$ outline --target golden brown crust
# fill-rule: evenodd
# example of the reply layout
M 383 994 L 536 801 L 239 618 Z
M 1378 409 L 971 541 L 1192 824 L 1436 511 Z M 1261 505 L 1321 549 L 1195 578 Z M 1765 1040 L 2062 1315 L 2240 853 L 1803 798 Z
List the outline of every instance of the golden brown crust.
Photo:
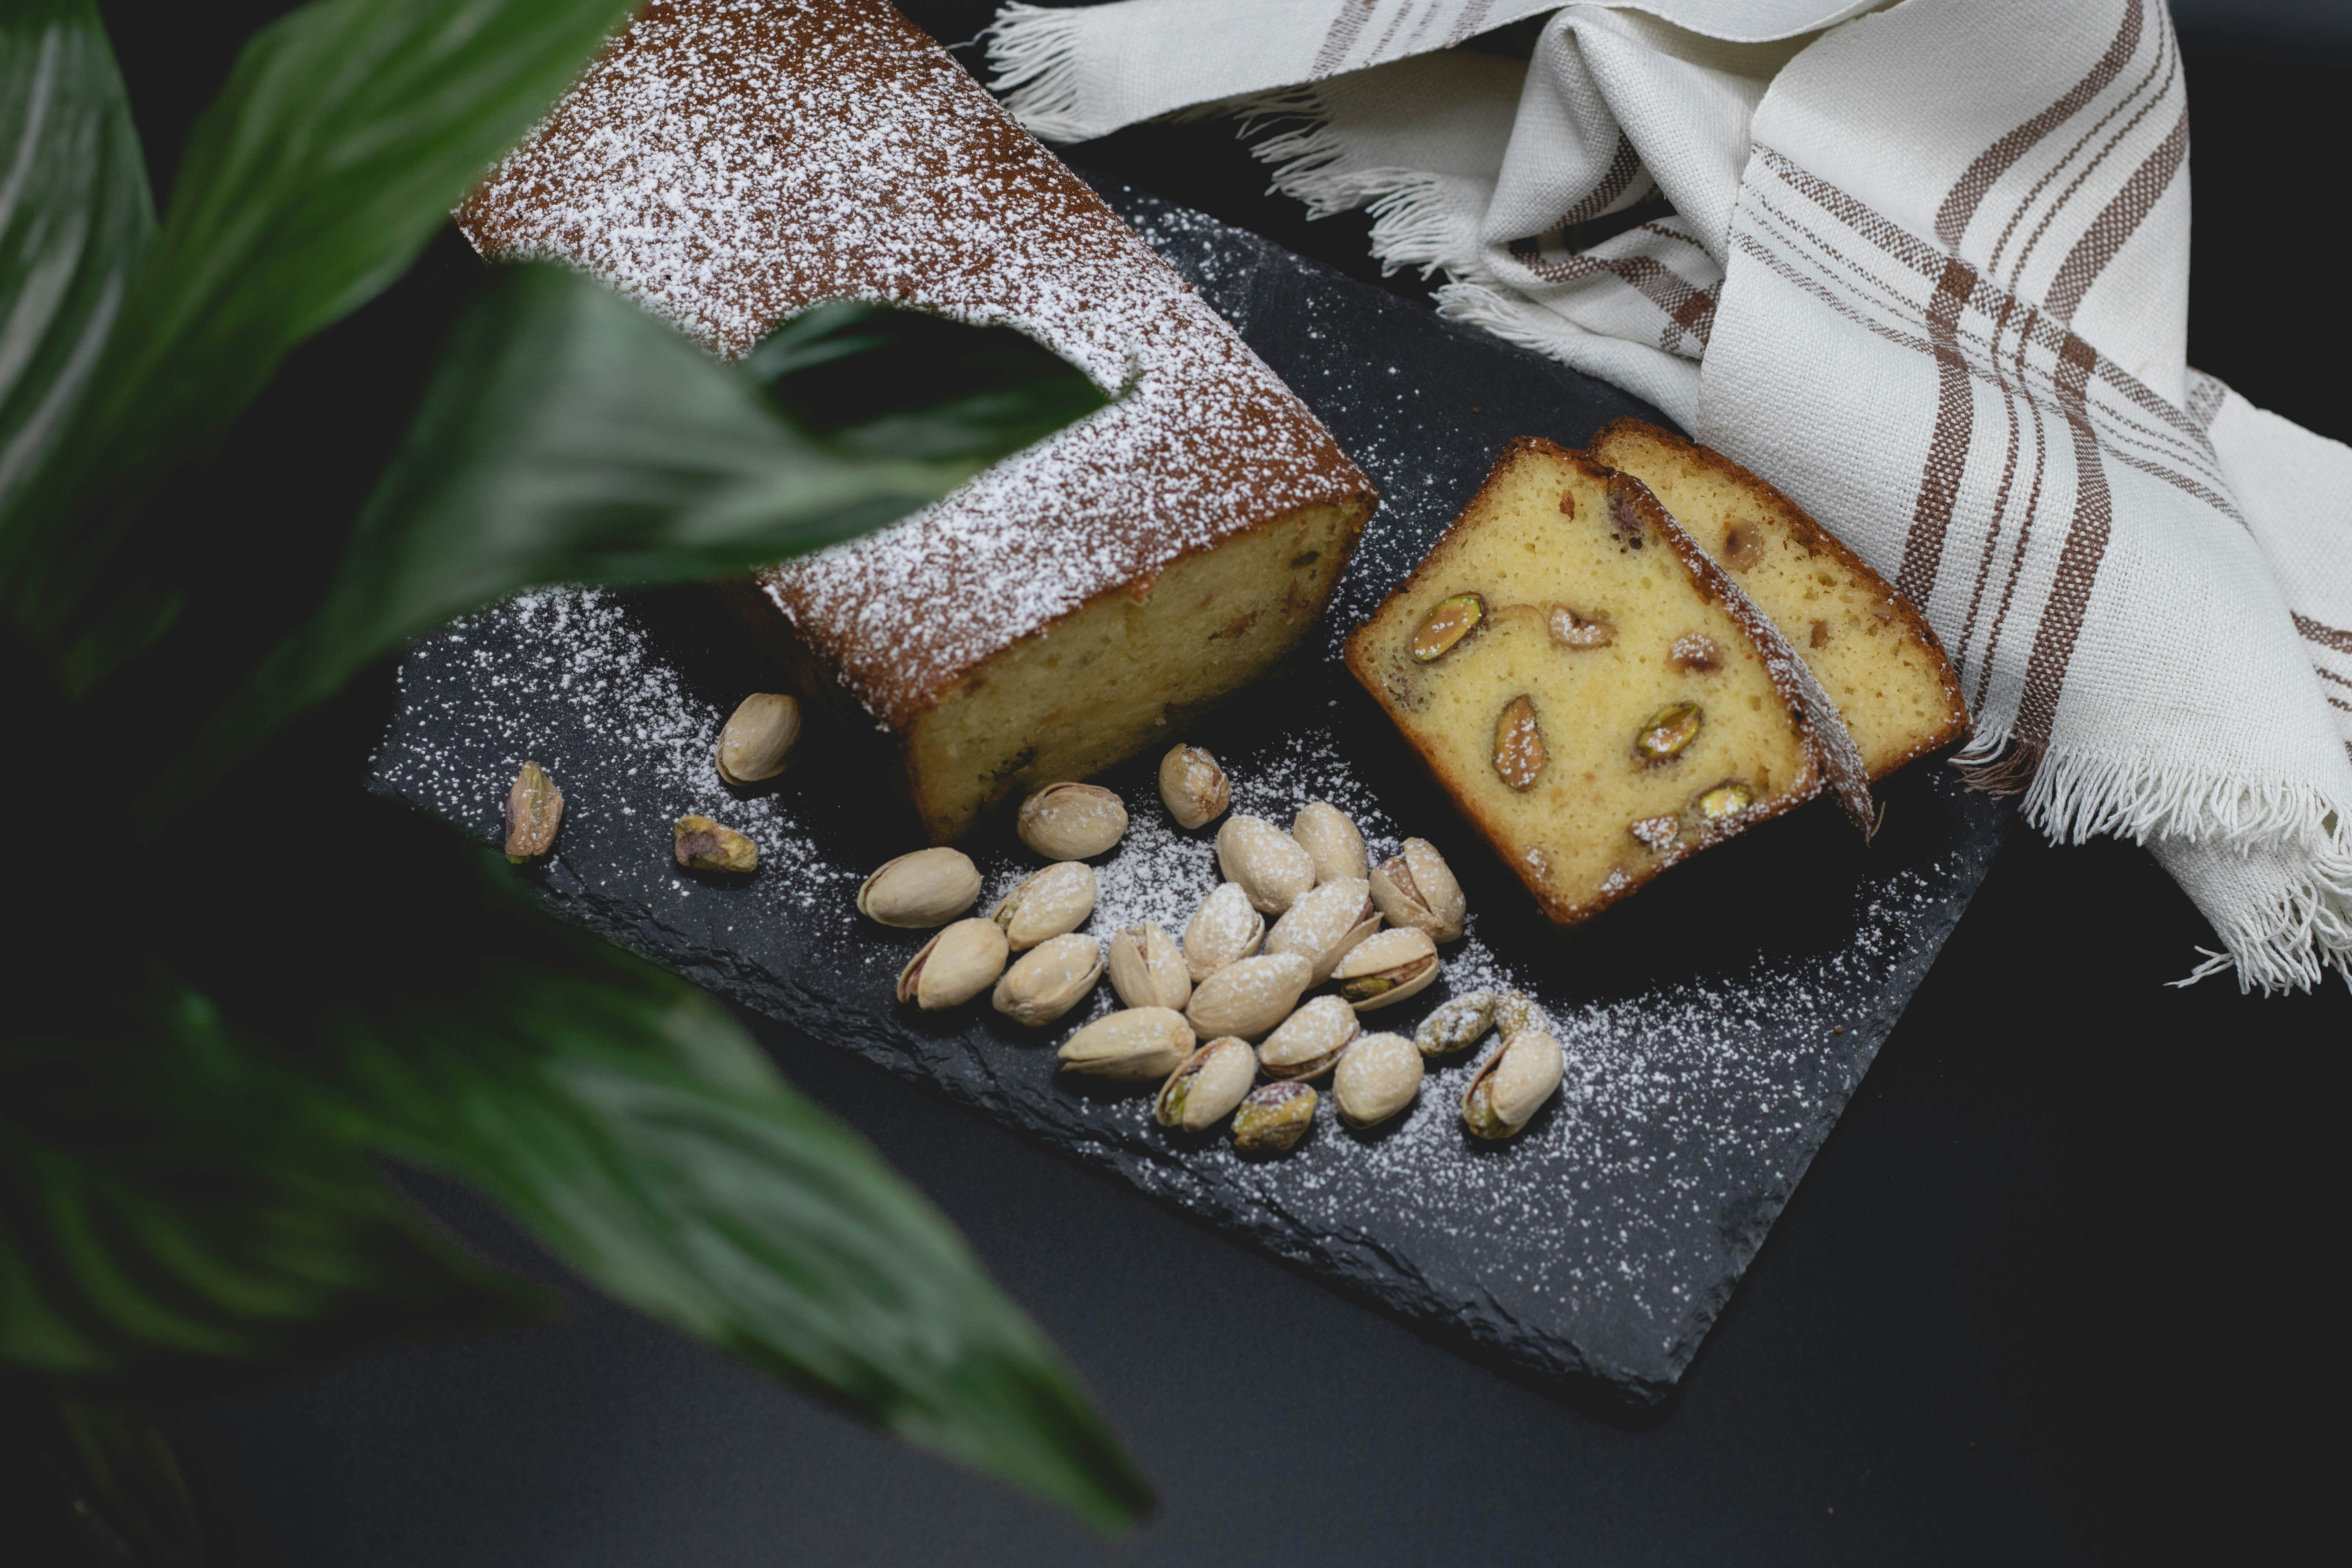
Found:
M 1646 440 L 1669 448 L 1746 493 L 1761 509 L 1771 511 L 1790 534 L 1801 541 L 1808 550 L 1832 556 L 1846 569 L 1884 594 L 1904 628 L 1930 656 L 1947 702 L 1944 725 L 1871 772 L 1874 781 L 1925 755 L 1966 740 L 1973 731 L 1957 673 L 1926 616 L 1883 578 L 1859 554 L 1772 484 L 1717 451 L 1647 421 L 1628 417 L 1613 421 L 1595 434 L 1587 449 L 1603 463 L 1612 441 L 1622 438 Z

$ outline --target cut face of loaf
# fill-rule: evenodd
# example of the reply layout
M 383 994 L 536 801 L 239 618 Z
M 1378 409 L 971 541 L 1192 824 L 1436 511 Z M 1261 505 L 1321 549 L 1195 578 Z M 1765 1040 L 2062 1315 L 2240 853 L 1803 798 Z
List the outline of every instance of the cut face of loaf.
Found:
M 1418 569 L 1349 640 L 1348 665 L 1555 921 L 1581 921 L 1689 855 L 1835 786 L 1850 813 L 1868 820 L 1859 761 L 1796 655 L 1637 482 L 1548 442 L 1521 438 L 1506 449 L 1482 489 Z
M 724 357 L 744 355 L 777 325 L 820 300 L 845 299 L 906 306 L 1024 332 L 1081 369 L 1116 400 L 888 529 L 770 569 L 730 596 L 801 688 L 852 731 L 879 731 L 932 838 L 959 837 L 986 811 L 1047 780 L 1086 776 L 1147 743 L 1166 746 L 1171 713 L 1232 691 L 1292 647 L 1320 611 L 1373 504 L 1372 488 L 1317 419 L 1213 310 L 948 54 L 883 0 L 653 0 L 459 210 L 459 225 L 485 255 L 559 259 L 610 282 Z
M 1646 422 L 1625 419 L 1603 428 L 1587 450 L 1593 460 L 1637 477 L 1769 617 L 1800 653 L 1839 710 L 1873 780 L 1969 735 L 1969 722 L 1956 674 L 1925 617 L 1843 543 L 1772 486 L 1719 454 Z

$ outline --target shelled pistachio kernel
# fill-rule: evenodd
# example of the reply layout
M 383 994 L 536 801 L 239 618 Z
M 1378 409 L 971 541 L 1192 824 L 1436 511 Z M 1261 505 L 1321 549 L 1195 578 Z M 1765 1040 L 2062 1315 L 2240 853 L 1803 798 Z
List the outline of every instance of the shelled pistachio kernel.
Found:
M 1307 1002 L 1269 1033 L 1258 1047 L 1258 1061 L 1271 1078 L 1311 1079 L 1328 1072 L 1360 1029 L 1353 1009 L 1339 997 L 1325 995 Z
M 511 784 L 504 811 L 504 850 L 510 861 L 518 863 L 547 854 L 551 847 L 561 823 L 564 799 L 551 777 L 535 761 L 525 761 Z
M 1091 936 L 1064 935 L 1049 939 L 1023 955 L 1000 977 L 992 994 L 992 1006 L 1018 1023 L 1034 1026 L 1053 1022 L 1072 1008 L 1090 992 L 1103 972 L 1101 947 Z
M 1322 883 L 1300 898 L 1276 921 L 1265 938 L 1265 950 L 1269 952 L 1292 952 L 1308 960 L 1312 970 L 1310 984 L 1319 984 L 1330 977 L 1334 966 L 1349 951 L 1378 930 L 1381 918 L 1370 899 L 1368 881 L 1358 878 Z
M 1257 952 L 1266 933 L 1266 924 L 1238 883 L 1223 882 L 1202 903 L 1187 923 L 1182 941 L 1182 951 L 1191 978 L 1196 986 L 1215 972 Z
M 1454 941 L 1463 934 L 1466 919 L 1466 897 L 1441 853 L 1424 838 L 1406 838 L 1400 854 L 1376 868 L 1369 880 L 1375 905 L 1392 926 L 1427 931 L 1437 942 Z
M 1310 802 L 1297 815 L 1290 832 L 1294 839 L 1308 852 L 1319 885 L 1345 879 L 1362 879 L 1369 876 L 1369 858 L 1363 837 L 1350 817 L 1327 802 Z
M 1746 783 L 1731 778 L 1701 794 L 1696 803 L 1700 816 L 1709 824 L 1733 820 L 1744 815 L 1753 803 L 1754 792 Z
M 1017 813 L 1016 830 L 1023 842 L 1039 854 L 1055 860 L 1084 859 L 1105 853 L 1117 845 L 1127 828 L 1129 818 L 1124 804 L 1114 791 L 1087 784 L 1063 782 L 1046 785 L 1025 798 Z
M 1205 1130 L 1238 1107 L 1255 1082 L 1258 1068 L 1257 1055 L 1246 1041 L 1228 1036 L 1201 1047 L 1171 1073 L 1155 1099 L 1154 1114 L 1159 1124 L 1195 1132 Z
M 1107 963 L 1108 977 L 1123 1005 L 1129 1007 L 1160 1006 L 1181 1010 L 1189 1000 L 1193 985 L 1183 957 L 1175 942 L 1155 924 L 1144 923 L 1123 927 L 1110 940 Z
M 1351 1126 L 1361 1128 L 1378 1124 L 1402 1110 L 1416 1096 L 1423 1077 L 1423 1056 L 1412 1041 L 1392 1032 L 1360 1036 L 1339 1057 L 1331 1091 L 1339 1116 Z
M 1423 1055 L 1433 1058 L 1454 1055 L 1474 1044 L 1492 1027 L 1499 998 L 1494 991 L 1482 989 L 1454 996 L 1433 1012 L 1418 1027 L 1413 1040 Z
M 1282 1080 L 1259 1086 L 1246 1096 L 1234 1113 L 1233 1136 L 1236 1150 L 1249 1154 L 1286 1152 L 1297 1144 L 1312 1125 L 1318 1097 L 1312 1086 L 1294 1080 Z
M 1146 1081 L 1163 1080 L 1192 1054 L 1196 1037 L 1181 1014 L 1157 1006 L 1114 1011 L 1079 1028 L 1056 1052 L 1063 1070 L 1118 1079 Z
M 1552 604 L 1549 609 L 1547 626 L 1551 641 L 1558 646 L 1578 650 L 1608 646 L 1614 641 L 1616 631 L 1614 623 L 1603 617 L 1587 617 L 1565 604 Z
M 1188 830 L 1201 827 L 1224 811 L 1231 801 L 1228 777 L 1212 752 L 1196 745 L 1180 744 L 1164 755 L 1158 771 L 1158 784 L 1162 801 L 1177 825 Z
M 1265 914 L 1279 914 L 1317 884 L 1315 865 L 1309 853 L 1291 836 L 1261 818 L 1239 815 L 1229 817 L 1216 837 L 1216 850 L 1222 875 L 1227 881 L 1239 885 L 1254 908 Z
M 1675 760 L 1698 734 L 1704 719 L 1700 704 L 1685 700 L 1660 709 L 1639 729 L 1633 742 L 1634 753 L 1646 763 L 1657 764 Z
M 1494 1022 L 1498 1037 L 1507 1041 L 1511 1036 L 1528 1029 L 1549 1029 L 1549 1022 L 1542 1008 L 1530 997 L 1515 989 L 1506 989 L 1499 993 L 1495 1005 Z
M 977 898 L 982 886 L 980 871 L 967 855 L 952 847 L 937 847 L 898 857 L 880 867 L 861 886 L 856 904 L 860 912 L 880 923 L 898 928 L 919 929 L 940 925 L 964 912 Z
M 932 1011 L 961 1005 L 992 987 L 1004 970 L 1010 952 L 1004 931 L 993 921 L 975 918 L 952 922 L 935 934 L 903 969 L 896 987 L 899 1002 L 914 1002 L 922 1011 Z
M 1479 594 L 1466 593 L 1445 598 L 1433 606 L 1417 626 L 1410 642 L 1411 656 L 1418 662 L 1430 663 L 1448 653 L 1482 623 L 1486 614 L 1486 603 Z
M 758 847 L 749 837 L 706 816 L 690 814 L 677 818 L 674 826 L 674 856 L 678 865 L 692 869 L 740 873 L 750 873 L 758 868 Z
M 1522 794 L 1534 787 L 1549 761 L 1538 716 L 1531 696 L 1521 694 L 1507 704 L 1497 719 L 1493 738 L 1492 761 L 1496 773 L 1508 787 Z
M 1289 954 L 1247 957 L 1222 968 L 1196 985 L 1185 1013 L 1198 1033 L 1206 1038 L 1230 1035 L 1253 1039 L 1262 1037 L 1290 1015 L 1311 978 L 1307 960 Z
M 1521 1131 L 1559 1088 L 1564 1077 L 1564 1057 L 1558 1041 L 1548 1032 L 1530 1028 L 1508 1037 L 1477 1070 L 1465 1094 L 1462 1108 L 1464 1121 L 1474 1135 L 1489 1140 L 1506 1139 Z
M 757 692 L 744 699 L 725 723 L 715 751 L 716 768 L 723 781 L 731 785 L 746 785 L 775 776 L 784 771 L 803 727 L 799 703 L 790 695 Z
M 1081 861 L 1057 861 L 1024 880 L 992 910 L 989 919 L 1003 929 L 1013 952 L 1024 952 L 1051 938 L 1074 931 L 1089 918 L 1097 899 L 1097 880 L 1093 868 Z
M 1434 982 L 1441 967 L 1432 937 L 1424 931 L 1407 928 L 1379 932 L 1358 944 L 1336 966 L 1332 978 L 1339 983 L 1339 994 L 1359 1012 L 1387 1006 L 1412 996 Z

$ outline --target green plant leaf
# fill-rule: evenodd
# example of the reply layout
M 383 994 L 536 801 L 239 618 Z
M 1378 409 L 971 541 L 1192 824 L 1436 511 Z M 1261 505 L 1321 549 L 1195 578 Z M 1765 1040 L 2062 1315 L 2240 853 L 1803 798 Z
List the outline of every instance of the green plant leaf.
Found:
M 530 264 L 501 268 L 454 331 L 404 444 L 360 515 L 329 594 L 304 627 L 274 651 L 148 798 L 154 812 L 194 795 L 289 718 L 331 695 L 362 667 L 446 620 L 520 588 L 566 581 L 634 586 L 712 576 L 785 558 L 875 528 L 943 493 L 981 466 L 1104 401 L 1078 372 L 1016 334 L 862 307 L 820 307 L 771 340 L 772 403 L 741 369 L 715 362 L 673 330 L 599 284 L 560 268 Z M 793 419 L 835 384 L 845 390 L 821 439 Z M 879 434 L 894 431 L 928 457 L 911 461 Z M 954 370 L 938 382 L 919 374 L 928 361 Z
M 137 1377 L 207 1377 L 225 1363 L 271 1367 L 421 1327 L 468 1327 L 518 1318 L 516 1289 L 431 1236 L 385 1186 L 362 1152 L 311 1121 L 304 1088 L 253 1053 L 200 994 L 159 977 L 121 1005 L 85 991 L 79 1010 L 96 1031 L 66 1036 L 18 1033 L 0 1040 L 0 1372 L 89 1381 Z
M 195 126 L 162 227 L 138 275 L 77 425 L 70 457 L 42 521 L 87 524 L 46 541 L 53 549 L 10 563 L 12 610 L 35 635 L 50 641 L 99 616 L 83 605 L 160 472 L 215 440 L 266 383 L 289 349 L 374 295 L 403 272 L 464 193 L 565 89 L 627 7 L 612 0 L 316 0 L 264 28 L 247 44 L 226 88 Z M 109 640 L 80 656 L 82 666 L 101 673 L 142 646 Z
M 154 227 L 152 198 L 118 68 L 91 0 L 24 0 L 0 14 L 0 540 L 7 537 L 11 507 L 59 436 L 107 341 L 131 274 Z
M 339 868 L 384 916 L 323 940 L 290 928 L 269 945 L 273 968 L 289 963 L 309 975 L 320 1012 L 310 1026 L 285 1015 L 289 999 L 272 992 L 273 1034 L 325 1037 L 352 1119 L 347 1136 L 476 1185 L 602 1290 L 907 1439 L 1044 1494 L 1108 1530 L 1133 1522 L 1150 1494 L 1051 1345 L 997 1289 L 952 1228 L 859 1140 L 793 1089 L 726 1014 L 694 987 L 600 942 L 561 927 L 521 897 L 502 861 L 386 802 L 341 847 Z

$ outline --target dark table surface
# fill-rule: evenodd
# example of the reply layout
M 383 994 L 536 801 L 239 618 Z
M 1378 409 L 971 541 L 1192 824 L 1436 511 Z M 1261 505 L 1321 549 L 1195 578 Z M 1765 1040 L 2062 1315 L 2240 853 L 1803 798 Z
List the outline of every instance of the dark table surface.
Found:
M 835 1049 L 753 1022 L 785 1069 L 936 1199 L 1078 1366 L 1164 1497 L 1160 1516 L 1114 1547 L 1049 1510 L 800 1402 L 723 1358 L 585 1295 L 556 1329 L 398 1351 L 179 1411 L 175 1420 L 220 1563 L 243 1565 L 550 1565 L 971 1563 L 2077 1563 L 2214 1555 L 2264 1562 L 2326 1515 L 2330 1453 L 2304 1436 L 2341 1383 L 2333 1297 L 2322 1289 L 2343 1190 L 2333 1136 L 2352 994 L 2242 998 L 2227 980 L 2169 990 L 2210 932 L 2142 850 L 2112 842 L 2061 850 L 2017 834 L 1807 1175 L 1675 1396 L 1639 1426 L 1600 1417 L 1521 1387 Z M 2316 371 L 2347 348 L 2341 326 L 2262 331 L 2270 250 L 2243 237 L 2272 214 L 2309 208 L 2314 168 L 2336 169 L 2346 28 L 2284 4 L 2190 33 L 2186 50 L 2197 117 L 2192 362 L 2326 435 L 2352 437 L 2346 382 Z M 1089 163 L 1369 276 L 1358 218 L 1306 226 L 1217 127 L 1144 127 L 1085 149 Z M 108 4 L 153 163 L 168 171 L 188 116 L 218 82 L 245 26 L 279 5 L 152 9 Z M 446 298 L 411 287 L 339 330 L 346 342 L 395 343 Z M 498 1217 L 446 1191 L 432 1196 L 488 1255 L 552 1276 Z M 913 7 L 944 38 L 970 37 L 991 5 Z

